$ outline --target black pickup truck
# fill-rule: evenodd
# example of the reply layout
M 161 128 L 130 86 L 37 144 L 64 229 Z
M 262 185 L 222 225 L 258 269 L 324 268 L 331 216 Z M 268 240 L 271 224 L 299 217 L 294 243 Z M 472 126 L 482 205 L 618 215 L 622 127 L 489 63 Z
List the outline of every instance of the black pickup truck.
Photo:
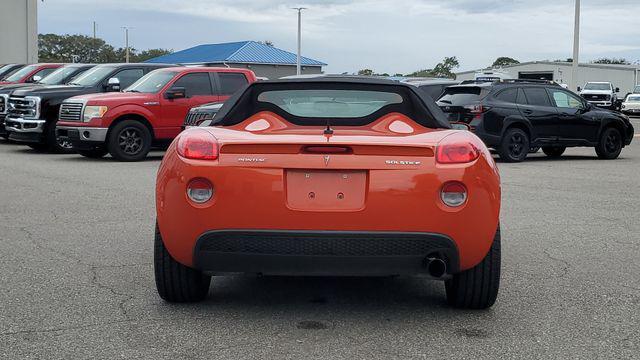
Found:
M 11 93 L 18 89 L 31 89 L 46 86 L 65 84 L 96 65 L 94 64 L 69 64 L 57 69 L 42 79 L 36 79 L 36 83 L 22 83 L 8 84 L 0 86 L 0 137 L 7 137 L 7 133 L 5 129 L 5 119 L 8 109 L 8 104 Z
M 147 73 L 156 69 L 176 65 L 136 63 L 126 64 L 105 64 L 96 66 L 65 85 L 20 89 L 13 91 L 9 98 L 8 111 L 5 120 L 5 126 L 9 139 L 16 142 L 23 143 L 39 151 L 66 152 L 72 152 L 71 144 L 57 139 L 55 133 L 61 103 L 66 99 L 74 96 L 95 93 L 118 91 L 127 87 Z

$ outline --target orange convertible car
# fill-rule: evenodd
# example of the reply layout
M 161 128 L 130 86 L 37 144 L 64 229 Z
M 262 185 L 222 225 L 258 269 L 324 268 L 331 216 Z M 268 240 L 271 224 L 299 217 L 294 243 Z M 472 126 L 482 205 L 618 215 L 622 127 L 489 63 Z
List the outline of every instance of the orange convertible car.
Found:
M 500 273 L 500 187 L 498 169 L 484 144 L 470 131 L 452 130 L 444 115 L 429 97 L 410 85 L 383 80 L 327 77 L 258 82 L 248 86 L 226 102 L 211 124 L 184 131 L 169 147 L 157 175 L 157 224 L 155 242 L 155 275 L 158 292 L 163 299 L 173 302 L 197 301 L 207 297 L 211 275 L 238 273 L 274 275 L 370 276 L 413 275 L 444 280 L 448 302 L 453 306 L 465 308 L 488 308 L 494 303 L 498 292 Z

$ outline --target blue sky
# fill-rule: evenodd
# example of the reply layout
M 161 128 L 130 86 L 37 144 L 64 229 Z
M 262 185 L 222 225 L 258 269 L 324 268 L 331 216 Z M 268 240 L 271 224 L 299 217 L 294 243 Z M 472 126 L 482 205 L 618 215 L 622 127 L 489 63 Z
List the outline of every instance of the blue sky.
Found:
M 363 68 L 371 68 L 378 72 L 405 73 L 432 66 L 446 56 L 457 56 L 461 63 L 460 71 L 489 66 L 497 56 L 510 56 L 522 61 L 564 58 L 572 56 L 573 0 L 399 0 L 391 1 L 369 0 L 313 0 L 303 3 L 257 0 L 47 0 L 39 3 L 39 33 L 91 34 L 93 20 L 98 23 L 98 35 L 115 46 L 124 46 L 123 26 L 131 26 L 130 41 L 133 47 L 143 49 L 160 47 L 179 50 L 200 44 L 248 40 L 271 40 L 278 47 L 291 51 L 296 49 L 296 13 L 289 8 L 302 5 L 309 8 L 303 17 L 303 55 L 329 63 L 327 73 L 353 72 Z M 632 61 L 640 61 L 640 27 L 636 24 L 640 9 L 640 0 L 582 0 L 581 62 L 604 56 L 624 57 Z

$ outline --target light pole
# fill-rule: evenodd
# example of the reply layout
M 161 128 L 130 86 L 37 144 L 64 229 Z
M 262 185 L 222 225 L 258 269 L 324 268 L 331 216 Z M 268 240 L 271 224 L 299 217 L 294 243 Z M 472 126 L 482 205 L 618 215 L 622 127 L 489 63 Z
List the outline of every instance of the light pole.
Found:
M 575 0 L 574 40 L 573 48 L 572 79 L 573 90 L 577 90 L 578 85 L 579 55 L 579 41 L 580 19 L 580 0 Z
M 132 27 L 124 26 L 120 28 L 123 28 L 125 31 L 125 49 L 126 59 L 126 63 L 129 63 L 130 59 L 130 55 L 129 38 L 129 30 L 131 29 L 135 29 Z
M 308 9 L 304 7 L 298 7 L 296 8 L 291 8 L 298 11 L 298 22 L 297 43 L 297 52 L 296 73 L 297 75 L 301 75 L 301 18 L 302 10 Z

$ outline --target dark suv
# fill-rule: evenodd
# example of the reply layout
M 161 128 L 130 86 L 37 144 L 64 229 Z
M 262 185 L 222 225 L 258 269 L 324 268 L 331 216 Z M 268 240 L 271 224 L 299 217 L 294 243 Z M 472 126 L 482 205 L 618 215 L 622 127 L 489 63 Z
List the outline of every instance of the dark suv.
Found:
M 531 147 L 541 147 L 546 155 L 552 157 L 560 157 L 567 147 L 586 146 L 595 148 L 598 157 L 605 159 L 614 159 L 618 157 L 623 147 L 630 144 L 633 138 L 634 130 L 627 116 L 595 107 L 576 94 L 552 82 L 536 81 L 503 80 L 496 82 L 481 82 L 448 87 L 436 103 L 448 115 L 450 122 L 463 122 L 490 147 L 495 149 L 503 160 L 510 162 L 518 162 L 525 159 Z

